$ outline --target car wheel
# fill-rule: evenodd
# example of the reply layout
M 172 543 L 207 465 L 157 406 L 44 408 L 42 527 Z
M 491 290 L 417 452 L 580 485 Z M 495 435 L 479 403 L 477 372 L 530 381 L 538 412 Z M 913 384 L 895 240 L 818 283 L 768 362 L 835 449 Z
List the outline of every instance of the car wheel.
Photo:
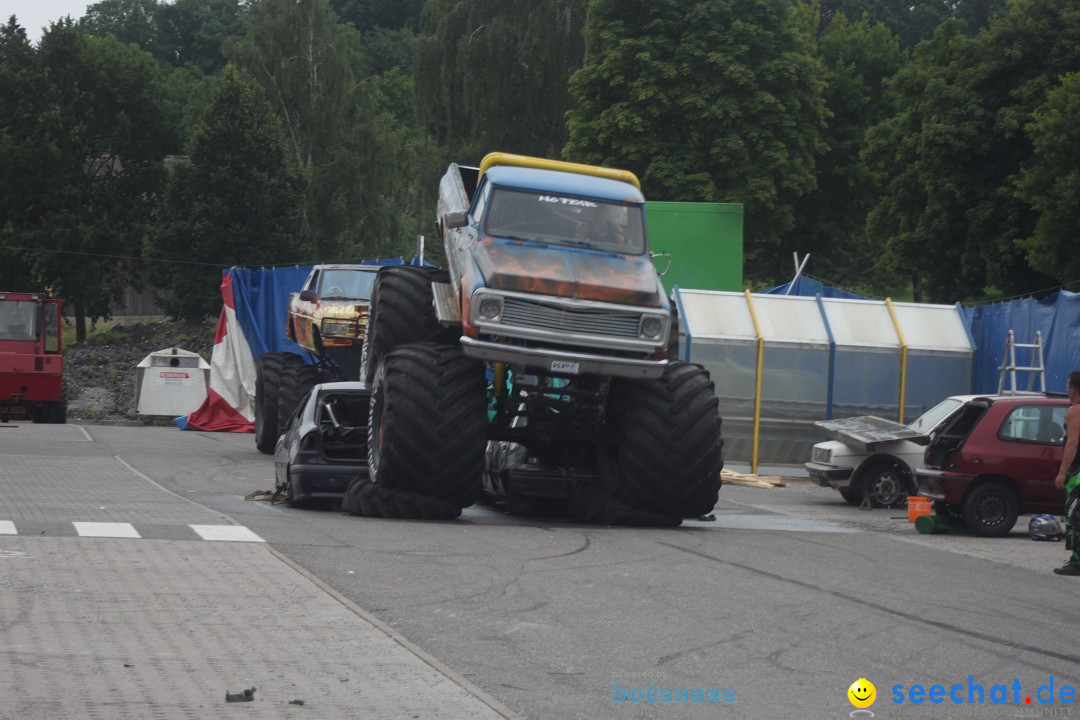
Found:
M 1019 510 L 1017 499 L 1011 489 L 1000 483 L 992 482 L 978 486 L 968 494 L 963 505 L 963 516 L 968 528 L 977 535 L 987 537 L 1001 537 L 1007 535 L 1015 524 Z
M 870 497 L 871 506 L 877 508 L 895 508 L 903 506 L 910 491 L 910 487 L 903 473 L 893 465 L 886 463 L 879 463 L 872 466 L 862 473 L 863 479 L 862 484 L 863 492 Z
M 839 490 L 840 495 L 848 504 L 857 506 L 861 504 L 863 500 L 864 494 L 861 490 L 846 490 Z
M 963 506 L 939 500 L 935 500 L 932 505 L 934 512 L 948 521 L 953 525 L 958 527 L 965 528 L 966 524 L 963 511 Z

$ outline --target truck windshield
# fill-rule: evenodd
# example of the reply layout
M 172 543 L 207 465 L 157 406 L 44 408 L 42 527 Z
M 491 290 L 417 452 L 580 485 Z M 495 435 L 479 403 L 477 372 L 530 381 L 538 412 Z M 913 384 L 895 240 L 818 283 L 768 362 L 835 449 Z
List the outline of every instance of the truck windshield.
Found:
M 525 191 L 496 188 L 492 194 L 485 223 L 487 235 L 544 243 L 592 247 L 607 251 L 625 254 L 643 254 L 646 248 L 642 205 L 572 197 L 533 191 Z
M 368 270 L 329 269 L 323 272 L 320 294 L 323 299 L 331 299 L 336 298 L 369 300 L 376 273 Z
M 0 299 L 0 340 L 9 340 L 32 341 L 37 338 L 39 321 L 38 316 L 38 303 L 34 301 Z

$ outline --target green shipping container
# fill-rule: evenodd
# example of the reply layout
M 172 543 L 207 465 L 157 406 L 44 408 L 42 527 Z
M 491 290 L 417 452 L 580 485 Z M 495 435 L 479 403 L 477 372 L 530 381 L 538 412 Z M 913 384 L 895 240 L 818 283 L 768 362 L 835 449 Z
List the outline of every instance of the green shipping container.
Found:
M 681 288 L 737 292 L 743 290 L 743 204 L 676 202 L 646 202 L 646 220 L 651 250 L 655 253 L 667 253 L 671 255 L 670 270 L 661 278 L 666 290 L 669 294 L 676 284 Z M 656 258 L 655 263 L 659 271 L 663 271 L 668 258 Z

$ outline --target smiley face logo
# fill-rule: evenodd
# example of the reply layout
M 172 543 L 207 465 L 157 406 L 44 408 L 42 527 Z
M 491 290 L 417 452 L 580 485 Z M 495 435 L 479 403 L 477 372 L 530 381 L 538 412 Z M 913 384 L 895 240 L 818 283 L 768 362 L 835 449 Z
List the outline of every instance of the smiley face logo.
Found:
M 860 678 L 851 685 L 848 689 L 848 697 L 852 705 L 857 708 L 868 708 L 876 701 L 876 689 L 874 685 L 864 678 Z

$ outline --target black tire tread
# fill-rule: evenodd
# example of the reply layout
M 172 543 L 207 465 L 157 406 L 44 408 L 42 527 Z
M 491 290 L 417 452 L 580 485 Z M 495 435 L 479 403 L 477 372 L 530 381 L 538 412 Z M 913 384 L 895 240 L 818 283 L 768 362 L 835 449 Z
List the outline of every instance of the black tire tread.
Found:
M 699 517 L 712 511 L 718 498 L 723 465 L 721 423 L 714 387 L 707 370 L 698 365 L 674 361 L 669 364 L 663 376 L 657 380 L 631 381 L 617 379 L 612 383 L 611 400 L 614 421 L 618 432 L 617 462 L 620 478 L 617 492 L 623 500 L 638 508 L 660 514 L 681 517 Z
M 281 431 L 278 422 L 278 399 L 280 390 L 281 372 L 284 364 L 294 362 L 290 358 L 300 361 L 299 357 L 292 353 L 276 352 L 268 352 L 260 357 L 256 373 L 255 422 L 255 437 L 257 449 L 264 454 L 273 454 Z
M 458 518 L 462 512 L 460 507 L 444 500 L 411 492 L 389 488 L 373 483 L 366 477 L 358 476 L 351 481 L 342 500 L 341 510 L 354 516 L 396 519 L 443 520 Z
M 907 497 L 914 492 L 910 478 L 893 464 L 888 462 L 877 462 L 861 473 L 861 485 L 864 496 L 869 495 L 869 500 L 871 507 L 881 509 L 892 509 L 904 507 L 907 501 Z M 872 486 L 877 475 L 890 470 L 897 475 L 898 483 L 905 488 L 907 492 L 899 494 L 890 504 L 885 502 L 872 492 Z
M 448 271 L 416 266 L 391 266 L 380 269 L 372 293 L 371 314 L 361 361 L 361 379 L 370 384 L 382 358 L 399 346 L 421 342 L 433 342 L 437 344 L 456 344 L 460 334 L 439 324 L 433 306 L 432 282 L 446 282 L 449 278 Z
M 1010 488 L 995 482 L 991 482 L 979 486 L 970 491 L 963 504 L 963 518 L 967 528 L 977 535 L 983 537 L 1003 537 L 1009 534 L 1016 522 L 1019 512 L 1019 503 L 1015 495 Z M 1011 521 L 990 527 L 980 522 L 976 511 L 978 499 L 994 491 L 1000 492 L 1008 505 L 1011 516 Z
M 482 364 L 465 357 L 458 348 L 421 343 L 399 347 L 384 358 L 376 375 L 373 387 L 373 415 L 369 419 L 369 460 L 372 456 L 371 449 L 378 440 L 372 433 L 380 419 L 374 415 L 376 393 L 380 395 L 384 416 L 378 468 L 371 467 L 371 478 L 380 485 L 439 498 L 463 507 L 471 505 L 480 494 L 487 431 L 486 404 L 486 383 Z
M 314 386 L 327 380 L 327 373 L 312 365 L 295 363 L 288 363 L 282 368 L 280 389 L 278 397 L 278 427 L 283 432 L 290 417 L 298 405 L 304 401 Z

